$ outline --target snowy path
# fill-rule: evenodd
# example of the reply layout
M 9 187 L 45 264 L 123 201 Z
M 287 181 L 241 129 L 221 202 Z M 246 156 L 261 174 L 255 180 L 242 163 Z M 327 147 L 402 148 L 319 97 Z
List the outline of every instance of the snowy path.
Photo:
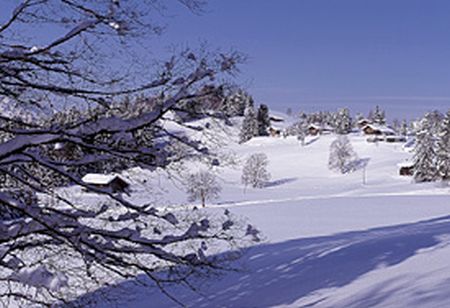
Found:
M 278 203 L 291 203 L 296 201 L 313 200 L 320 200 L 340 198 L 354 197 L 367 198 L 378 197 L 393 196 L 391 197 L 400 196 L 416 196 L 420 197 L 427 196 L 434 196 L 438 195 L 447 196 L 449 195 L 449 190 L 445 189 L 437 192 L 428 190 L 419 190 L 403 192 L 379 193 L 373 193 L 357 194 L 353 192 L 349 192 L 343 193 L 318 196 L 313 195 L 309 196 L 300 196 L 291 198 L 269 199 L 253 200 L 232 202 L 221 202 L 212 206 L 216 208 L 223 207 L 221 208 L 226 208 L 238 206 L 258 205 L 262 205 Z M 199 204 L 193 204 L 192 207 L 195 206 L 199 207 Z

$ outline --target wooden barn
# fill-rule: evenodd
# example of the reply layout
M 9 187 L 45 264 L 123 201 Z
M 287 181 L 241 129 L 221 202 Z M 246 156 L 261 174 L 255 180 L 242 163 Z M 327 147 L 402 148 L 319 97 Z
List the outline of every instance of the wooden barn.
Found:
M 131 185 L 120 176 L 115 174 L 98 174 L 90 173 L 92 174 L 87 174 L 81 179 L 84 183 L 100 188 L 108 188 L 114 193 L 120 193 L 127 192 L 130 186 Z

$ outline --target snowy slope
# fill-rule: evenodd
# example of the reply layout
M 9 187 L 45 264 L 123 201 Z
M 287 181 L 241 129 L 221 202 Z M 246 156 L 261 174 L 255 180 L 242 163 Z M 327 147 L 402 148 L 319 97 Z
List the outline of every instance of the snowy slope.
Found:
M 236 144 L 237 128 L 228 127 L 220 133 L 228 145 L 220 150 L 234 157 L 236 164 L 213 168 L 218 174 L 223 185 L 222 196 L 204 210 L 213 212 L 228 209 L 247 218 L 262 231 L 266 239 L 264 243 L 249 250 L 242 261 L 243 271 L 208 280 L 202 284 L 201 294 L 179 287 L 168 290 L 187 306 L 196 307 L 450 307 L 449 291 L 450 267 L 447 261 L 450 254 L 450 214 L 449 188 L 434 183 L 414 184 L 411 179 L 399 176 L 397 164 L 411 158 L 411 153 L 405 152 L 400 144 L 368 143 L 362 135 L 354 134 L 350 139 L 359 158 L 368 160 L 365 185 L 363 182 L 363 169 L 343 176 L 329 171 L 327 166 L 329 147 L 335 136 L 329 135 L 308 139 L 306 147 L 300 147 L 295 137 L 281 138 L 259 137 L 243 145 Z M 188 207 L 196 204 L 187 204 L 183 186 L 179 182 L 171 180 L 163 173 L 136 172 L 127 174 L 141 186 L 132 196 L 137 200 L 145 198 L 155 184 L 165 189 L 158 194 L 159 204 Z M 268 157 L 272 179 L 265 189 L 245 189 L 240 183 L 242 163 L 249 154 L 263 151 Z M 121 304 L 130 307 L 165 307 L 177 306 L 155 289 L 140 288 L 125 282 L 107 292 L 114 294 L 123 287 L 126 295 L 121 294 Z M 198 163 L 187 164 L 188 172 L 204 168 Z M 109 307 L 109 303 L 99 301 L 94 306 Z M 148 183 L 143 185 L 142 178 L 148 179 Z
M 311 237 L 257 246 L 251 250 L 243 259 L 243 272 L 231 273 L 221 278 L 212 278 L 202 286 L 201 295 L 181 288 L 171 288 L 172 293 L 190 307 L 448 307 L 450 300 L 447 295 L 450 290 L 448 283 L 450 265 L 447 262 L 450 251 L 448 236 L 450 223 L 448 217 L 439 219 L 362 231 L 346 232 L 328 236 Z M 177 307 L 155 289 L 134 288 L 134 294 L 123 298 L 123 304 L 129 307 L 149 307 L 150 300 L 153 307 Z M 126 283 L 122 287 L 130 287 Z

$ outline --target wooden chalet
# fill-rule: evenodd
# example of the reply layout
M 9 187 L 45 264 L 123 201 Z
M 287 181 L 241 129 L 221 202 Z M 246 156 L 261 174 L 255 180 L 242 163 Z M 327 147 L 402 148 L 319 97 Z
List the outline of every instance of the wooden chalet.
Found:
M 120 193 L 127 192 L 130 186 L 130 184 L 120 176 L 115 174 L 96 174 L 92 173 L 90 174 L 86 174 L 81 180 L 86 184 L 100 188 L 108 188 L 114 193 Z
M 370 124 L 368 124 L 362 128 L 362 131 L 367 135 L 379 135 L 390 136 L 395 135 L 395 131 L 389 127 L 382 125 Z

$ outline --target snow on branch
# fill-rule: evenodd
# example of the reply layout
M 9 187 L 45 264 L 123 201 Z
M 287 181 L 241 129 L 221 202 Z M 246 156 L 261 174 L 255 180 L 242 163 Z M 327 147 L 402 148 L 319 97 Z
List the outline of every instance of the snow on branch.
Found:
M 220 113 L 226 79 L 243 59 L 237 54 L 201 54 L 188 49 L 157 66 L 147 67 L 139 66 L 140 72 L 114 71 L 109 59 L 115 59 L 109 52 L 122 51 L 128 41 L 151 31 L 156 32 L 158 27 L 148 22 L 150 13 L 160 1 L 101 1 L 95 2 L 72 0 L 52 1 L 26 0 L 10 13 L 10 19 L 0 27 L 3 43 L 0 47 L 0 98 L 2 102 L 0 113 L 0 196 L 0 297 L 15 301 L 19 306 L 32 303 L 48 306 L 72 301 L 82 294 L 91 292 L 119 279 L 130 279 L 142 273 L 164 291 L 164 283 L 183 283 L 190 286 L 189 279 L 195 275 L 228 268 L 229 262 L 239 255 L 240 249 L 258 239 L 255 228 L 245 229 L 244 221 L 228 213 L 213 216 L 198 209 L 160 210 L 149 193 L 148 199 L 138 202 L 126 193 L 121 194 L 110 187 L 83 182 L 81 178 L 88 173 L 119 173 L 134 167 L 166 170 L 173 163 L 195 155 L 202 158 L 215 157 L 213 152 L 201 142 L 163 126 L 165 118 L 177 118 L 177 122 L 184 124 L 194 117 Z M 56 26 L 63 34 L 45 42 L 35 42 L 35 35 L 27 39 L 11 35 L 9 30 L 46 25 Z M 79 188 L 83 198 L 68 194 L 64 188 L 69 186 Z M 191 0 L 182 2 L 191 9 L 197 9 L 201 1 Z M 54 107 L 65 104 L 82 107 L 63 110 Z M 134 61 L 128 67 L 138 67 Z

